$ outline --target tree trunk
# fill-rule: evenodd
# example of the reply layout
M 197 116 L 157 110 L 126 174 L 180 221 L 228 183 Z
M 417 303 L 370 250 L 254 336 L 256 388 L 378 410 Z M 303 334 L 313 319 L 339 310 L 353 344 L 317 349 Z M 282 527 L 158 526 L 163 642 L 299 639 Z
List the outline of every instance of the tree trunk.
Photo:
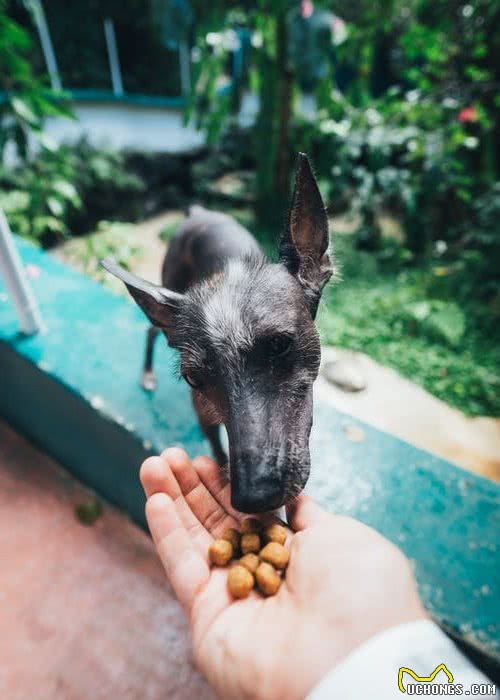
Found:
M 260 223 L 266 226 L 278 226 L 284 223 L 289 196 L 290 176 L 290 157 L 289 134 L 292 112 L 293 76 L 288 66 L 287 47 L 287 29 L 286 20 L 287 2 L 282 2 L 275 15 L 275 51 L 262 50 L 260 67 L 260 106 L 256 128 L 257 179 L 256 186 L 256 213 Z

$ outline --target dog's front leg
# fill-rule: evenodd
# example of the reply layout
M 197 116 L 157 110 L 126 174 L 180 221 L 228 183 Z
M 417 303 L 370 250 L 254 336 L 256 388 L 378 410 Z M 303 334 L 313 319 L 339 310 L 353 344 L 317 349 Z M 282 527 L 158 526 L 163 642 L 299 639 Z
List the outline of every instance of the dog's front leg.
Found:
M 220 438 L 220 425 L 212 425 L 205 426 L 201 425 L 203 431 L 210 443 L 215 460 L 224 471 L 227 467 L 228 462 L 228 458 L 223 448 Z

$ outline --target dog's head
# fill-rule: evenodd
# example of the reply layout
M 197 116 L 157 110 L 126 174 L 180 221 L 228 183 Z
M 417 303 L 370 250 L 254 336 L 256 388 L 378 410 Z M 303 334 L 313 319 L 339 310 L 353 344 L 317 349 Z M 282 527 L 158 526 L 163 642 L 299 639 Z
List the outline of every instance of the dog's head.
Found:
M 332 273 L 328 252 L 328 222 L 319 190 L 306 156 L 300 154 L 288 224 L 279 244 L 279 263 L 272 263 L 262 259 L 230 259 L 222 272 L 180 294 L 144 281 L 108 262 L 104 266 L 124 281 L 133 297 L 153 324 L 163 329 L 170 344 L 181 352 L 181 375 L 194 390 L 196 403 L 217 422 L 225 423 L 229 440 L 232 505 L 241 512 L 254 513 L 276 509 L 299 493 L 306 483 L 310 468 L 309 437 L 312 424 L 312 388 L 320 364 L 320 344 L 314 321 L 322 290 Z

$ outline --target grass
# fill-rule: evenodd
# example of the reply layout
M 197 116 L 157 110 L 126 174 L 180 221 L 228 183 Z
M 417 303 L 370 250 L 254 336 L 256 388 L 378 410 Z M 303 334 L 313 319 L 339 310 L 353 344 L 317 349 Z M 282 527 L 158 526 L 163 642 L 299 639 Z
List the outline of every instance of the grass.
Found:
M 436 279 L 436 268 L 430 265 L 420 267 L 382 264 L 374 254 L 355 250 L 352 237 L 343 235 L 336 238 L 337 257 L 341 266 L 341 280 L 327 288 L 319 316 L 319 326 L 322 342 L 365 352 L 380 363 L 392 367 L 436 396 L 469 415 L 500 415 L 500 392 L 499 359 L 500 333 L 493 317 L 483 305 L 473 299 L 459 303 L 450 296 L 441 280 Z

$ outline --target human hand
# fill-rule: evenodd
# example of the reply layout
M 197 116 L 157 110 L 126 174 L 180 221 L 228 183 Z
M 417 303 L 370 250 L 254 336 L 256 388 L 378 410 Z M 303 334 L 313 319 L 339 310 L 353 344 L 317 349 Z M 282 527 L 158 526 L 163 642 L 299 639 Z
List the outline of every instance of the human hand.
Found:
M 244 600 L 233 600 L 226 589 L 227 569 L 210 568 L 207 553 L 210 542 L 228 527 L 239 527 L 244 515 L 233 510 L 230 504 L 230 485 L 224 482 L 217 464 L 207 457 L 199 457 L 191 462 L 182 450 L 170 447 L 159 457 L 148 458 L 141 467 L 141 480 L 147 497 L 146 514 L 151 533 L 168 578 L 190 621 L 195 661 L 221 699 L 239 699 L 292 700 L 304 698 L 327 672 L 364 641 L 381 631 L 398 624 L 427 617 L 419 600 L 409 562 L 400 551 L 375 531 L 351 518 L 328 514 L 306 496 L 299 496 L 287 509 L 288 521 L 296 534 L 287 542 L 291 555 L 285 578 L 276 597 L 262 598 L 256 591 Z

